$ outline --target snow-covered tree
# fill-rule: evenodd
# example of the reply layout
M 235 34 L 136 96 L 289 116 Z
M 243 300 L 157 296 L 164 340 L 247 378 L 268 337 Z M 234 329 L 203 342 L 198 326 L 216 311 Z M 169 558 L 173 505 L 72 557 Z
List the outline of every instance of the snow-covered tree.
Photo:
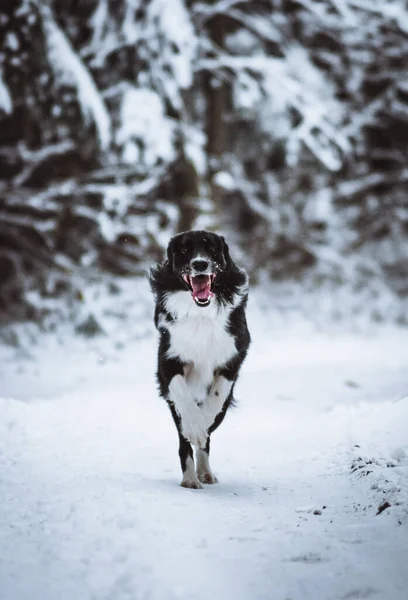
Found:
M 232 228 L 237 231 L 236 241 L 250 248 L 248 266 L 265 270 L 275 278 L 302 277 L 307 273 L 341 282 L 370 273 L 403 295 L 408 212 L 405 194 L 407 181 L 408 93 L 405 70 L 408 58 L 408 10 L 404 0 L 86 0 L 77 4 L 62 0 L 17 0 L 0 4 L 0 308 L 6 313 L 33 314 L 29 291 L 35 289 L 45 296 L 71 294 L 74 299 L 89 273 L 133 274 L 141 272 L 142 263 L 159 255 L 169 233 L 200 225 Z

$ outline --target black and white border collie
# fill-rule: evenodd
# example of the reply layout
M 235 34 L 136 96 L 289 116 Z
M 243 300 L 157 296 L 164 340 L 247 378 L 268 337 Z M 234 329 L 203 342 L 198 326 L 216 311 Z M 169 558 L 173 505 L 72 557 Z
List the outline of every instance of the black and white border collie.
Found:
M 218 482 L 209 465 L 210 435 L 221 424 L 229 407 L 233 402 L 233 388 L 250 343 L 245 313 L 248 293 L 248 280 L 246 272 L 236 266 L 230 256 L 228 246 L 223 237 L 206 231 L 189 231 L 173 237 L 169 242 L 166 262 L 152 268 L 150 274 L 150 284 L 156 300 L 155 324 L 160 334 L 157 377 L 161 396 L 165 398 L 170 408 L 179 436 L 179 453 L 183 475 L 181 486 L 188 488 L 203 488 L 200 482 L 209 484 Z M 196 450 L 196 470 L 194 463 L 192 444 Z

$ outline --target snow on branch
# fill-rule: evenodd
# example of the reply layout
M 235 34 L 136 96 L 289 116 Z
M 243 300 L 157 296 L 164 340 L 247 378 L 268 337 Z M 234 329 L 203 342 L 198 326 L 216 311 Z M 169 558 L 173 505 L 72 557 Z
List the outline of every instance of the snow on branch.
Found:
M 19 145 L 20 156 L 25 161 L 25 168 L 14 178 L 13 183 L 14 187 L 23 186 L 32 174 L 40 165 L 45 163 L 50 157 L 63 156 L 76 148 L 74 144 L 71 140 L 65 140 L 58 143 L 43 147 L 37 150 L 30 150 L 23 144 Z
M 332 5 L 343 18 L 348 25 L 355 26 L 359 23 L 358 22 L 355 15 L 353 11 L 348 4 L 347 0 L 329 0 Z
M 335 194 L 336 200 L 350 202 L 359 197 L 365 196 L 377 186 L 391 186 L 406 185 L 408 181 L 408 169 L 403 169 L 399 172 L 390 174 L 378 173 L 371 173 L 367 175 L 351 181 L 344 181 L 338 185 Z
M 146 57 L 150 56 L 152 60 L 152 76 L 163 77 L 163 68 L 166 67 L 165 72 L 171 67 L 171 73 L 180 88 L 186 88 L 191 85 L 192 75 L 191 63 L 195 55 L 196 47 L 196 37 L 189 13 L 183 0 L 150 0 L 147 5 L 145 19 L 137 21 L 135 15 L 139 0 L 126 0 L 126 10 L 121 27 L 122 37 L 128 45 L 146 44 L 146 48 L 143 52 Z
M 330 17 L 327 10 L 328 6 L 324 3 L 317 3 L 312 0 L 297 0 L 302 7 L 320 20 L 325 22 Z
M 278 28 L 271 19 L 267 21 L 263 18 L 261 18 L 247 14 L 242 11 L 237 9 L 230 10 L 229 15 L 251 32 L 261 39 L 276 42 L 280 39 L 281 35 Z
M 393 18 L 397 18 L 401 16 L 405 13 L 405 18 L 407 18 L 406 2 L 399 0 L 389 0 L 385 2 L 384 0 L 379 1 L 377 0 L 346 0 L 349 5 L 366 12 L 372 13 Z
M 55 20 L 49 7 L 41 2 L 38 2 L 38 9 L 41 16 L 48 58 L 50 66 L 53 70 L 58 83 L 65 85 L 72 86 L 76 89 L 79 105 L 85 122 L 95 124 L 100 146 L 103 150 L 107 150 L 111 141 L 111 123 L 109 114 L 90 73 L 73 48 L 70 42 Z
M 182 100 L 180 91 L 191 86 L 193 75 L 193 64 L 196 56 L 197 42 L 196 34 L 188 11 L 183 0 L 152 0 L 147 11 L 146 22 L 143 31 L 143 35 L 150 49 L 152 58 L 151 71 L 155 89 L 170 100 L 171 104 L 178 110 L 182 109 Z M 158 40 L 162 40 L 158 58 L 156 58 Z
M 102 0 L 91 17 L 90 24 L 94 34 L 88 46 L 84 52 L 92 57 L 93 64 L 99 67 L 106 65 L 107 56 L 125 47 L 130 48 L 134 47 L 136 55 L 141 58 L 144 65 L 135 77 L 134 83 L 142 87 L 152 87 L 161 97 L 165 97 L 176 110 L 182 110 L 183 106 L 181 90 L 191 87 L 193 75 L 193 66 L 197 52 L 197 35 L 192 22 L 190 12 L 187 8 L 184 0 L 123 0 L 123 11 L 118 14 L 107 0 Z
M 361 22 L 364 17 L 364 13 L 377 16 L 386 20 L 394 20 L 402 32 L 408 33 L 408 12 L 405 0 L 326 0 L 323 2 L 317 2 L 313 0 L 296 0 L 302 7 L 323 22 L 335 24 L 336 18 L 330 10 L 330 7 L 334 9 L 339 16 L 343 19 L 343 25 L 347 27 L 360 27 L 365 24 Z
M 221 0 L 217 3 L 212 5 L 200 3 L 195 5 L 193 10 L 195 14 L 200 16 L 207 20 L 218 14 L 223 14 L 227 13 L 230 14 L 229 10 L 239 4 L 250 4 L 250 0 Z
M 100 43 L 104 35 L 109 15 L 108 12 L 108 0 L 99 0 L 98 4 L 90 20 L 91 27 L 93 32 L 91 45 Z
M 306 50 L 293 44 L 286 51 L 285 57 L 281 59 L 260 54 L 253 56 L 232 56 L 221 52 L 214 58 L 204 58 L 198 63 L 198 68 L 214 71 L 226 70 L 234 73 L 234 103 L 237 109 L 257 112 L 263 130 L 273 136 L 286 139 L 289 163 L 295 164 L 298 158 L 300 146 L 304 145 L 330 170 L 335 171 L 342 167 L 342 156 L 350 150 L 349 138 L 341 132 L 344 119 L 343 106 L 334 98 L 334 91 L 323 76 L 311 63 Z M 288 114 L 290 110 L 295 110 L 301 122 L 295 127 L 291 126 Z

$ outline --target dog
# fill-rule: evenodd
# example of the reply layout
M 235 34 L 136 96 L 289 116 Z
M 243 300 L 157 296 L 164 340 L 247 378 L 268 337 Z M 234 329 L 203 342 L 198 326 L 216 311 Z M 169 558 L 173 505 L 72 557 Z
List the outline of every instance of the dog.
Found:
M 160 395 L 167 401 L 179 435 L 179 455 L 183 477 L 180 485 L 186 488 L 201 489 L 202 483 L 211 484 L 218 482 L 209 465 L 210 437 L 223 421 L 229 407 L 234 403 L 233 394 L 234 386 L 250 344 L 250 337 L 246 320 L 246 309 L 248 294 L 248 278 L 246 272 L 234 263 L 224 238 L 214 233 L 196 230 L 181 233 L 172 238 L 168 244 L 166 261 L 153 267 L 150 272 L 150 284 L 156 303 L 154 320 L 159 336 L 157 377 Z M 196 451 L 196 469 L 194 462 L 192 444 Z

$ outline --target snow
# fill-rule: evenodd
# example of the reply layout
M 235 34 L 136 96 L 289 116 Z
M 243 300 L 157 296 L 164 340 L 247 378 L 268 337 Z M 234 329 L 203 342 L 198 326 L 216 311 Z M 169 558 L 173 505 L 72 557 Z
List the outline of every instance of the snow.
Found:
M 236 189 L 236 183 L 234 179 L 230 173 L 226 171 L 218 171 L 213 177 L 213 183 L 226 190 L 229 191 Z
M 334 87 L 313 63 L 307 51 L 296 43 L 292 43 L 286 47 L 284 59 L 271 57 L 257 51 L 248 56 L 237 56 L 224 53 L 214 58 L 205 57 L 197 62 L 196 70 L 205 69 L 218 71 L 223 68 L 229 69 L 234 73 L 233 88 L 233 100 L 235 108 L 246 113 L 252 111 L 262 131 L 278 139 L 285 139 L 288 153 L 287 160 L 290 166 L 298 163 L 301 146 L 305 145 L 328 170 L 336 171 L 342 167 L 342 154 L 350 152 L 350 141 L 340 130 L 340 126 L 344 119 L 344 107 L 335 97 Z M 289 113 L 294 110 L 300 116 L 300 123 L 294 128 Z
M 19 50 L 19 41 L 15 33 L 11 32 L 8 32 L 6 36 L 6 45 L 10 50 L 15 52 Z
M 262 92 L 258 80 L 248 72 L 244 71 L 237 72 L 237 75 L 234 84 L 234 95 L 233 97 L 235 108 L 239 110 L 249 110 L 254 108 L 252 107 L 259 105 L 262 100 Z
M 109 15 L 108 6 L 107 0 L 100 0 L 98 3 L 92 16 L 90 19 L 91 26 L 93 31 L 92 42 L 92 46 L 96 46 L 101 42 Z
M 192 83 L 192 63 L 196 55 L 197 47 L 196 35 L 187 9 L 184 0 L 173 0 L 171 3 L 166 0 L 155 0 L 150 4 L 149 11 L 149 20 L 154 23 L 159 23 L 159 31 L 165 33 L 167 39 L 165 52 L 166 60 L 171 66 L 173 75 L 177 84 L 181 88 L 188 88 Z M 176 96 L 179 95 L 170 93 L 170 98 L 177 104 Z
M 155 381 L 156 339 L 148 322 L 148 334 L 114 353 L 107 339 L 79 344 L 66 338 L 61 346 L 43 342 L 29 360 L 12 360 L 1 350 L 0 431 L 0 585 L 2 600 L 105 600 L 233 598 L 237 600 L 344 600 L 352 598 L 383 598 L 389 600 L 406 600 L 408 549 L 408 409 L 406 367 L 407 332 L 383 328 L 370 335 L 321 333 L 299 323 L 277 327 L 267 313 L 261 312 L 254 294 L 248 314 L 253 343 L 235 392 L 239 402 L 213 437 L 211 462 L 220 482 L 203 490 L 181 489 L 176 430 L 165 403 L 158 398 Z M 378 507 L 385 499 L 392 505 L 377 516 Z
M 128 0 L 120 27 L 120 38 L 128 45 L 135 45 L 137 49 L 137 55 L 148 61 L 149 65 L 148 71 L 142 70 L 138 75 L 137 83 L 141 86 L 150 86 L 163 98 L 169 101 L 178 112 L 185 109 L 180 89 L 190 88 L 193 78 L 193 65 L 197 52 L 197 39 L 189 13 L 183 0 L 152 0 L 147 3 L 146 10 L 140 10 L 142 6 L 139 0 Z M 111 47 L 116 45 L 115 36 L 118 32 L 108 31 L 104 38 L 101 33 L 102 29 L 100 22 L 106 25 L 106 14 L 102 9 L 93 16 L 98 24 L 98 35 L 93 44 L 97 50 L 99 61 L 107 55 Z

